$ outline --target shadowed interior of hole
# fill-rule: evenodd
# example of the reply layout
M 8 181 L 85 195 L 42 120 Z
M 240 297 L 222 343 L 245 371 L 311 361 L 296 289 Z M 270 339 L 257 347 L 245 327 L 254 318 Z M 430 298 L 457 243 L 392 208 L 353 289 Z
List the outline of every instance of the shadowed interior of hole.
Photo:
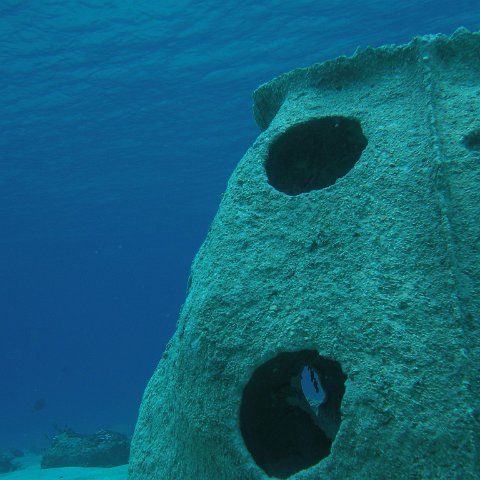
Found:
M 305 122 L 294 125 L 272 141 L 265 164 L 265 168 L 269 184 L 279 191 L 291 195 L 295 195 L 325 188 L 332 185 L 340 178 L 348 173 L 359 159 L 368 142 L 364 135 L 359 121 L 353 118 L 336 116 L 311 119 Z
M 244 389 L 240 411 L 240 429 L 246 446 L 256 463 L 271 477 L 286 478 L 299 471 L 314 465 L 329 455 L 341 422 L 341 403 L 345 390 L 345 376 L 339 363 L 321 356 L 315 350 L 302 350 L 293 352 L 283 352 L 259 366 L 255 371 Z M 306 383 L 306 389 L 313 389 L 319 399 L 323 390 L 323 399 L 314 410 L 307 400 L 302 384 L 302 373 L 306 368 L 311 384 Z
M 463 139 L 463 143 L 466 148 L 470 150 L 480 150 L 480 129 L 476 129 L 468 133 Z

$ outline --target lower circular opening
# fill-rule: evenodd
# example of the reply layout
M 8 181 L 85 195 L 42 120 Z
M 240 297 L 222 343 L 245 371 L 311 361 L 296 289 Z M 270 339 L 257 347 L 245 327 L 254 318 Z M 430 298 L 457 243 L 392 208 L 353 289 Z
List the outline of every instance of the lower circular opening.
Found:
M 315 465 L 330 454 L 331 447 L 341 423 L 341 403 L 345 390 L 345 376 L 339 363 L 321 356 L 314 350 L 302 350 L 302 351 L 282 353 L 257 368 L 244 390 L 240 411 L 240 427 L 245 444 L 258 466 L 271 476 L 279 478 L 287 478 L 297 472 Z

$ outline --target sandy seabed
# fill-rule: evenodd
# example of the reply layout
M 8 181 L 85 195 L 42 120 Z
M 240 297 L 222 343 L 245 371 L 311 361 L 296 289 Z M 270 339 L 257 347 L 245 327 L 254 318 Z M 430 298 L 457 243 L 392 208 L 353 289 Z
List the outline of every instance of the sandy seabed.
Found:
M 0 480 L 127 480 L 128 465 L 122 465 L 117 467 L 107 468 L 92 468 L 72 467 L 60 468 L 40 469 L 41 456 L 35 455 L 25 455 L 27 456 L 15 459 L 15 464 L 21 465 L 21 469 L 8 473 L 0 474 Z

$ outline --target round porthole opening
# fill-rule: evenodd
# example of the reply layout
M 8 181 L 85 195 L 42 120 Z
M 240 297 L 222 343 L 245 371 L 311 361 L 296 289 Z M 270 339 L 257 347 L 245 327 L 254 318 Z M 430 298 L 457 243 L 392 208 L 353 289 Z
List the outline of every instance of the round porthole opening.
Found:
M 244 389 L 240 412 L 240 428 L 246 446 L 258 466 L 270 476 L 283 479 L 314 465 L 329 455 L 341 422 L 341 403 L 345 390 L 346 377 L 338 362 L 323 357 L 313 350 L 282 353 L 258 367 Z
M 333 116 L 314 119 L 292 126 L 274 140 L 270 147 L 265 164 L 266 173 L 269 184 L 279 191 L 293 196 L 315 190 L 319 190 L 332 185 L 340 178 L 348 173 L 359 159 L 368 142 L 364 135 L 359 120 L 340 116 Z

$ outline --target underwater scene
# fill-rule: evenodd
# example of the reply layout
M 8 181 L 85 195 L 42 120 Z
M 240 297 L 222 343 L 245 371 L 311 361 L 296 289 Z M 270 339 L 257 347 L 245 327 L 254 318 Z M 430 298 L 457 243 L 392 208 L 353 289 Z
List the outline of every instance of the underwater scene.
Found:
M 480 71 L 480 4 L 479 0 L 357 1 L 270 0 L 241 2 L 178 0 L 143 2 L 99 0 L 2 0 L 0 4 L 0 368 L 0 478 L 7 480 L 100 479 L 121 480 L 412 479 L 480 479 Z

